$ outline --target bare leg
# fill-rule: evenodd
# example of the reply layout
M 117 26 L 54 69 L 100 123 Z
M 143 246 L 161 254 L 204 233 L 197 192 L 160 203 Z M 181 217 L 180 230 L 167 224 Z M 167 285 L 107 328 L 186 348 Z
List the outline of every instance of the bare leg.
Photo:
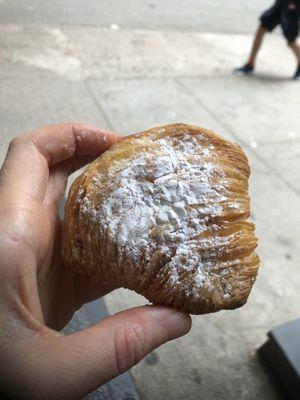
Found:
M 257 54 L 261 46 L 262 40 L 264 36 L 267 31 L 264 27 L 260 25 L 257 30 L 255 36 L 252 46 L 251 52 L 248 60 L 248 64 L 254 67 L 257 55 Z
M 293 42 L 289 42 L 288 45 L 291 49 L 295 55 L 297 60 L 297 66 L 296 71 L 293 77 L 294 80 L 300 80 L 300 45 L 295 41 Z
M 300 65 L 300 48 L 299 44 L 295 41 L 293 42 L 289 42 L 288 45 L 291 49 L 295 55 L 297 60 L 298 65 Z

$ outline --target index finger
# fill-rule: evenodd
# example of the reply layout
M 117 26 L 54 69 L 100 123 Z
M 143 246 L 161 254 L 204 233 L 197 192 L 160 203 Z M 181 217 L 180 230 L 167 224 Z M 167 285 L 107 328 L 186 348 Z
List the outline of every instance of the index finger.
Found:
M 116 134 L 93 126 L 81 124 L 68 123 L 64 124 L 45 127 L 18 137 L 12 141 L 9 147 L 5 161 L 0 172 L 0 183 L 6 198 L 13 200 L 20 199 L 23 201 L 25 197 L 30 197 L 38 201 L 42 200 L 45 194 L 49 177 L 49 167 L 78 155 L 99 155 L 109 148 L 113 144 L 121 138 Z
M 70 158 L 76 155 L 85 155 L 100 154 L 109 148 L 113 143 L 117 141 L 120 137 L 114 133 L 90 125 L 78 124 L 61 124 L 45 127 L 40 129 L 26 134 L 19 138 L 24 142 L 30 142 L 35 145 L 35 146 L 40 153 L 47 161 L 50 166 L 62 161 Z

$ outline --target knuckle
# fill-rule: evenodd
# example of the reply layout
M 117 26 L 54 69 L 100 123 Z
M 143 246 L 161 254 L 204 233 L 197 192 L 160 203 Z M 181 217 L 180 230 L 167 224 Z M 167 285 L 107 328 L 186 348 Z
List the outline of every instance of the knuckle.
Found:
M 146 352 L 145 344 L 146 342 L 145 333 L 141 326 L 130 323 L 128 323 L 115 333 L 115 354 L 116 368 L 119 375 L 133 366 L 137 363 L 145 356 Z
M 14 148 L 19 145 L 20 141 L 20 137 L 18 136 L 17 136 L 13 138 L 9 143 L 8 151 L 12 150 Z

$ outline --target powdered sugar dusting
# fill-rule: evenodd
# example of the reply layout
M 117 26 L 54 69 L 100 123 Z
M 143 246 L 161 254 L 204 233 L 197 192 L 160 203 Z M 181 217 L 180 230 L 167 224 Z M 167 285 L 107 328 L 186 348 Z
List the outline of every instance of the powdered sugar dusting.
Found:
M 117 168 L 112 168 L 107 171 L 106 181 L 109 182 L 100 205 L 94 209 L 87 195 L 81 199 L 81 212 L 88 213 L 90 217 L 101 220 L 100 228 L 111 243 L 118 243 L 118 262 L 121 266 L 124 260 L 129 260 L 137 268 L 143 263 L 150 263 L 154 253 L 164 255 L 168 262 L 163 266 L 170 271 L 169 279 L 172 285 L 180 287 L 184 282 L 186 275 L 192 283 L 189 290 L 191 295 L 197 295 L 201 287 L 210 293 L 214 288 L 212 278 L 215 265 L 213 261 L 215 256 L 229 244 L 232 238 L 218 236 L 219 225 L 213 221 L 224 214 L 227 201 L 225 186 L 226 180 L 221 168 L 211 156 L 214 146 L 201 145 L 201 137 L 185 134 L 180 142 L 177 138 L 172 144 L 170 139 L 157 140 L 155 149 L 141 154 L 136 158 L 127 160 L 118 173 Z M 230 298 L 231 288 L 225 283 L 226 273 L 219 293 L 225 299 Z M 96 175 L 93 179 L 93 185 L 97 186 L 100 177 Z M 239 206 L 233 204 L 231 209 L 235 209 Z M 224 262 L 224 268 L 231 268 Z M 199 245 L 198 239 L 203 236 Z

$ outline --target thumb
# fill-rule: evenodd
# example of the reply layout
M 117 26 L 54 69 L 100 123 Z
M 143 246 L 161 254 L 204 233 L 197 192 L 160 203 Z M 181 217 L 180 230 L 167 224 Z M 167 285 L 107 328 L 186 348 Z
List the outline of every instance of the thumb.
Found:
M 191 317 L 171 308 L 152 306 L 143 306 L 124 311 L 110 317 L 83 331 L 66 336 L 59 335 L 43 338 L 42 348 L 35 348 L 35 352 L 38 351 L 39 357 L 35 358 L 35 366 L 34 381 L 41 383 L 35 386 L 36 390 L 31 398 L 48 399 L 78 399 L 95 389 L 105 382 L 130 368 L 137 363 L 151 351 L 162 344 L 185 334 L 191 329 Z

